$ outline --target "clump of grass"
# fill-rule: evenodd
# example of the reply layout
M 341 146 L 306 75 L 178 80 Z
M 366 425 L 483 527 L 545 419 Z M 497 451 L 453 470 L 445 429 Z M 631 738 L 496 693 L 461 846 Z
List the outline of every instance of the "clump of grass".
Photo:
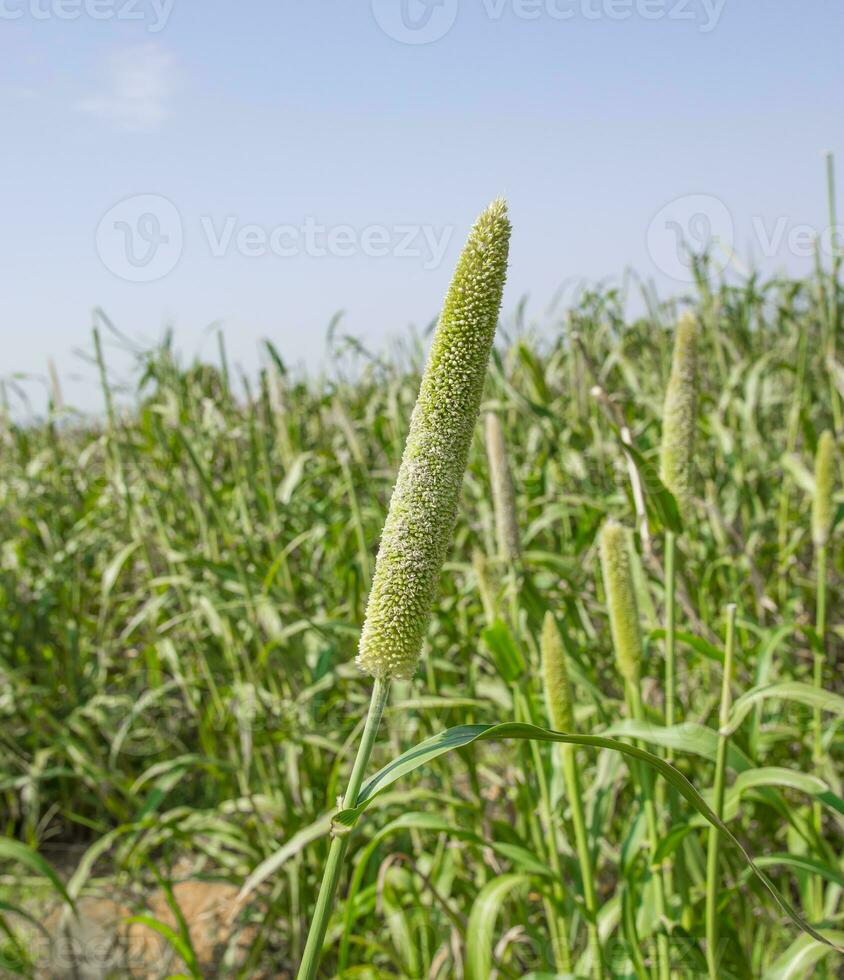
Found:
M 106 360 L 118 337 L 98 311 L 97 361 L 110 411 L 102 418 L 28 416 L 20 378 L 0 380 L 0 700 L 2 833 L 34 846 L 91 845 L 73 880 L 77 896 L 92 865 L 142 891 L 151 882 L 142 862 L 181 862 L 242 888 L 256 933 L 240 975 L 296 970 L 313 916 L 345 761 L 360 741 L 367 688 L 347 657 L 365 608 L 386 499 L 400 465 L 423 352 L 421 341 L 408 340 L 396 356 L 372 357 L 336 332 L 327 373 L 310 378 L 290 372 L 269 343 L 257 386 L 225 366 L 181 363 L 170 338 L 153 351 L 136 350 L 139 384 L 131 393 Z M 817 927 L 840 945 L 841 900 L 833 881 L 841 848 L 834 765 L 843 745 L 833 666 L 841 658 L 835 606 L 842 563 L 825 515 L 815 522 L 794 489 L 810 482 L 794 456 L 801 439 L 829 424 L 836 369 L 823 339 L 833 334 L 842 283 L 825 271 L 820 279 L 728 284 L 701 278 L 693 311 L 701 327 L 698 358 L 710 385 L 706 424 L 698 424 L 692 486 L 702 499 L 678 542 L 685 574 L 677 582 L 678 647 L 686 669 L 676 672 L 676 728 L 670 740 L 678 766 L 698 788 L 712 783 L 711 764 L 696 749 L 719 738 L 712 665 L 721 646 L 720 611 L 733 600 L 745 611 L 733 673 L 768 691 L 730 737 L 752 767 L 726 793 L 731 803 L 744 781 L 790 769 L 819 790 L 798 810 L 799 790 L 770 785 L 728 807 L 729 824 L 756 855 L 792 852 L 775 870 L 777 885 L 800 900 Z M 596 520 L 611 512 L 642 534 L 645 513 L 661 519 L 644 470 L 627 506 L 618 484 L 619 441 L 648 457 L 662 424 L 665 311 L 657 306 L 631 323 L 612 290 L 583 296 L 569 317 L 580 338 L 575 358 L 569 329 L 550 323 L 545 344 L 525 338 L 501 350 L 484 392 L 519 451 L 520 577 L 503 628 L 498 560 L 467 565 L 482 534 L 490 467 L 480 438 L 471 450 L 450 565 L 436 588 L 427 672 L 408 689 L 388 733 L 394 751 L 457 725 L 481 725 L 507 712 L 517 691 L 520 723 L 543 716 L 534 666 L 547 610 L 562 627 L 581 734 L 627 737 L 666 751 L 653 658 L 657 650 L 658 603 L 670 587 L 641 536 L 627 542 L 644 557 L 635 577 L 645 645 L 639 683 L 649 725 L 635 725 L 635 694 L 617 699 L 618 675 L 600 629 L 606 604 L 600 576 L 590 575 Z M 332 916 L 321 974 L 451 977 L 460 975 L 474 937 L 465 919 L 487 921 L 481 933 L 503 977 L 559 971 L 566 947 L 548 937 L 567 927 L 574 975 L 589 974 L 586 899 L 565 767 L 544 780 L 531 743 L 525 752 L 499 741 L 430 759 L 399 792 L 381 794 L 350 840 L 356 863 L 340 916 Z M 773 975 L 795 962 L 822 978 L 824 949 L 786 929 L 772 903 L 740 901 L 741 861 L 723 847 L 713 888 L 705 890 L 708 833 L 673 803 L 671 787 L 656 830 L 666 854 L 680 825 L 686 836 L 666 862 L 666 927 L 674 930 L 675 972 L 706 971 L 706 905 L 714 891 L 721 976 Z M 654 974 L 654 870 L 635 846 L 643 833 L 651 852 L 642 781 L 612 754 L 576 749 L 607 969 Z M 805 722 L 805 620 L 815 601 L 816 684 L 825 686 L 822 723 Z M 30 884 L 10 859 L 2 857 L 0 901 L 14 906 Z M 588 359 L 611 413 L 572 397 Z M 558 848 L 562 877 L 556 877 L 546 819 L 549 799 L 554 832 L 573 831 Z M 4 911 L 0 928 L 22 931 L 22 918 Z M 677 893 L 668 887 L 667 862 L 674 860 Z

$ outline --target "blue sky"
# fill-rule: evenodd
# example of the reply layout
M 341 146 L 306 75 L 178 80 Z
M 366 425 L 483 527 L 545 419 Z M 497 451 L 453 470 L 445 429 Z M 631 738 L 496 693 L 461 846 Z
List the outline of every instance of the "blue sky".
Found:
M 676 238 L 715 234 L 746 263 L 798 273 L 810 268 L 807 242 L 827 229 L 823 151 L 834 150 L 844 168 L 842 124 L 844 5 L 822 0 L 791 3 L 752 0 L 252 0 L 243 4 L 190 0 L 0 0 L 0 121 L 3 133 L 0 321 L 6 341 L 0 374 L 45 375 L 48 355 L 55 360 L 69 401 L 89 411 L 99 407 L 94 371 L 73 352 L 89 345 L 91 310 L 100 305 L 127 334 L 153 341 L 169 322 L 184 352 L 214 351 L 206 328 L 221 323 L 234 359 L 254 370 L 258 339 L 270 336 L 290 363 L 319 366 L 328 320 L 342 309 L 346 328 L 375 348 L 434 317 L 471 220 L 493 196 L 507 195 L 515 227 L 505 312 L 527 293 L 530 315 L 540 320 L 559 287 L 621 275 L 629 265 L 669 294 L 686 288 Z M 37 405 L 42 387 L 34 380 L 26 388 Z M 114 351 L 116 373 L 126 365 Z

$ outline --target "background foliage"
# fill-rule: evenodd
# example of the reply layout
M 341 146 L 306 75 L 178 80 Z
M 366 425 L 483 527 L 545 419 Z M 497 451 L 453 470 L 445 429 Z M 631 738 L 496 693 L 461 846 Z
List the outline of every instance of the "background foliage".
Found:
M 7 887 L 52 873 L 35 856 L 75 855 L 62 878 L 71 898 L 115 883 L 143 890 L 160 879 L 205 878 L 245 885 L 241 917 L 257 928 L 245 959 L 216 975 L 285 975 L 298 961 L 327 846 L 329 819 L 360 729 L 370 686 L 352 665 L 378 540 L 416 392 L 425 343 L 413 340 L 378 358 L 334 328 L 325 376 L 307 379 L 288 371 L 270 344 L 259 381 L 234 378 L 221 345 L 219 363 L 181 365 L 170 341 L 137 356 L 137 388 L 130 408 L 114 393 L 101 342 L 115 336 L 103 316 L 94 344 L 110 409 L 102 425 L 73 418 L 54 387 L 50 417 L 41 424 L 1 423 L 0 448 L 0 833 L 30 850 L 0 849 Z M 581 733 L 623 733 L 624 693 L 613 662 L 594 537 L 607 515 L 636 528 L 636 582 L 647 646 L 642 695 L 655 727 L 662 720 L 663 528 L 676 519 L 655 478 L 676 307 L 650 303 L 647 315 L 625 323 L 621 294 L 585 293 L 574 310 L 535 335 L 517 317 L 505 325 L 485 391 L 485 407 L 500 413 L 514 481 L 522 554 L 516 564 L 499 562 L 482 426 L 478 426 L 456 532 L 418 677 L 395 688 L 375 757 L 378 765 L 445 727 L 512 720 L 515 688 L 545 726 L 537 646 L 544 612 L 553 611 L 565 637 Z M 713 780 L 725 604 L 739 604 L 734 695 L 766 682 L 811 681 L 815 592 L 811 535 L 812 459 L 823 428 L 840 433 L 844 369 L 835 354 L 841 292 L 833 277 L 708 285 L 703 271 L 689 304 L 701 322 L 701 388 L 692 513 L 679 542 L 679 700 L 674 762 L 706 797 Z M 352 844 L 349 885 L 328 933 L 326 976 L 485 977 L 493 963 L 504 978 L 553 971 L 542 898 L 550 888 L 535 816 L 546 780 L 565 866 L 564 903 L 578 956 L 585 952 L 577 871 L 556 747 L 492 741 L 447 754 L 390 788 L 365 815 Z M 799 781 L 812 771 L 811 708 L 782 699 L 756 705 L 732 739 L 726 813 L 731 829 L 814 924 L 840 928 L 842 814 L 836 803 L 824 807 L 822 837 L 813 834 L 809 805 L 819 792 L 841 795 L 841 716 L 825 714 L 823 782 Z M 635 935 L 647 970 L 654 933 L 641 814 L 625 760 L 610 751 L 577 750 L 608 958 L 616 975 L 636 975 Z M 724 977 L 834 975 L 834 955 L 796 932 L 729 846 L 723 848 L 719 899 Z M 691 872 L 683 908 L 669 909 L 676 976 L 703 974 L 704 879 Z M 837 693 L 842 632 L 836 599 L 842 560 L 832 532 L 826 688 Z M 665 828 L 667 855 L 680 839 L 690 868 L 706 846 L 705 824 L 678 805 Z M 8 970 L 30 971 L 20 915 L 3 904 Z M 811 879 L 820 867 L 826 885 L 822 915 L 812 910 Z M 633 472 L 644 489 L 648 527 L 636 511 Z

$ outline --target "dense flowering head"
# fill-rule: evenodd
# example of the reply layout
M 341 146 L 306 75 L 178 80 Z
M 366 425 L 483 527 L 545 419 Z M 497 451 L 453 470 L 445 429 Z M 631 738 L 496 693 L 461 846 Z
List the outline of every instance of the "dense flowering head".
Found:
M 642 644 L 638 611 L 629 563 L 625 529 L 616 521 L 606 521 L 601 530 L 599 543 L 601 564 L 612 637 L 618 668 L 624 679 L 634 684 L 638 682 L 642 657 Z
M 560 632 L 552 613 L 546 612 L 543 623 L 540 646 L 541 646 L 544 693 L 548 716 L 552 727 L 556 730 L 566 732 L 574 732 L 573 704 L 567 668 L 565 650 Z
M 503 430 L 499 416 L 493 412 L 487 412 L 485 429 L 487 455 L 489 463 L 496 531 L 496 539 L 499 556 L 503 561 L 514 562 L 520 556 L 520 545 L 514 487 L 508 460 Z
M 815 460 L 815 489 L 812 512 L 812 536 L 815 547 L 820 548 L 827 544 L 832 527 L 833 517 L 833 495 L 835 444 L 832 432 L 826 429 L 819 439 Z
M 684 520 L 689 516 L 692 484 L 692 461 L 696 423 L 697 403 L 697 355 L 698 329 L 695 317 L 688 312 L 680 320 L 677 327 L 673 352 L 671 373 L 664 404 L 660 468 L 660 479 L 675 497 Z
M 472 436 L 477 417 L 506 275 L 510 228 L 505 201 L 497 200 L 480 216 L 471 231 L 451 283 L 439 321 L 412 416 L 407 441 L 382 536 L 357 659 L 360 668 L 376 677 L 408 678 L 414 675 L 442 567 L 450 541 Z

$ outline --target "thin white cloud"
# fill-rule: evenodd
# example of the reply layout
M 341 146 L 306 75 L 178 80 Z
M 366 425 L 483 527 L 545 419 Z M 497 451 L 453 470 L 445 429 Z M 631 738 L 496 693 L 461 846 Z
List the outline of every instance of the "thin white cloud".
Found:
M 106 62 L 101 92 L 81 100 L 75 105 L 78 110 L 105 119 L 119 130 L 139 132 L 155 130 L 171 116 L 171 101 L 176 85 L 177 70 L 174 57 L 155 42 L 125 48 L 113 52 Z

